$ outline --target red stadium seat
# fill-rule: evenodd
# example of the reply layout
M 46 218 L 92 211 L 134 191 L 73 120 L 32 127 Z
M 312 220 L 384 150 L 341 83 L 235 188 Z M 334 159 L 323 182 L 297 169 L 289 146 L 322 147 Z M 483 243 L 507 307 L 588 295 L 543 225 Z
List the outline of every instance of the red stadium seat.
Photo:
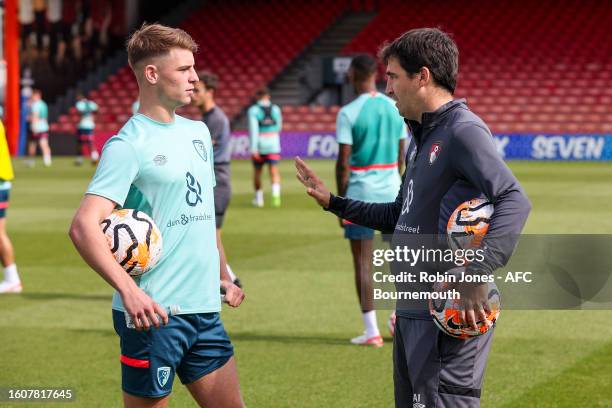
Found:
M 610 127 L 590 125 L 598 116 L 582 115 L 564 129 L 552 122 L 539 120 L 560 119 L 553 114 L 581 111 L 597 114 L 612 114 L 612 101 L 601 97 L 612 96 L 610 81 L 612 74 L 612 59 L 608 49 L 592 38 L 605 38 L 609 29 L 605 16 L 611 16 L 605 2 L 582 2 L 575 0 L 564 2 L 563 12 L 552 10 L 550 2 L 536 2 L 525 0 L 502 3 L 473 2 L 462 0 L 444 3 L 445 13 L 440 14 L 440 3 L 422 0 L 408 2 L 394 1 L 383 2 L 377 15 L 342 51 L 347 54 L 362 52 L 374 53 L 385 40 L 391 39 L 412 28 L 428 26 L 439 27 L 452 33 L 459 46 L 461 54 L 457 96 L 466 96 L 473 110 L 484 115 L 492 112 L 501 113 L 497 107 L 502 106 L 508 110 L 512 106 L 520 106 L 524 111 L 537 116 L 526 123 L 508 121 L 504 117 L 492 127 L 499 131 L 516 132 L 529 132 L 555 129 L 555 132 L 582 131 L 591 132 L 598 128 L 601 133 Z M 599 123 L 606 123 L 605 117 L 599 117 Z

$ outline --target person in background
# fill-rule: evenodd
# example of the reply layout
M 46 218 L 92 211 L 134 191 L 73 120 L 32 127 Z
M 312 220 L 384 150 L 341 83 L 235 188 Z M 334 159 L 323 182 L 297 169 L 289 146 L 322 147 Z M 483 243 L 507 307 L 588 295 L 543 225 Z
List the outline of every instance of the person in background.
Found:
M 87 99 L 81 92 L 77 96 L 76 108 L 81 116 L 77 129 L 77 157 L 75 161 L 75 165 L 82 165 L 84 156 L 90 156 L 92 164 L 96 164 L 99 158 L 99 154 L 94 144 L 94 132 L 95 126 L 94 113 L 98 111 L 98 106 L 94 101 Z
M 34 89 L 32 92 L 30 109 L 31 135 L 32 137 L 28 144 L 28 154 L 29 158 L 28 165 L 33 168 L 37 145 L 39 146 L 42 152 L 44 165 L 47 167 L 51 166 L 52 160 L 51 155 L 51 151 L 48 140 L 49 135 L 48 114 L 48 109 L 47 105 L 42 98 L 42 92 L 38 89 Z
M 248 121 L 250 146 L 254 168 L 254 182 L 255 196 L 252 204 L 257 207 L 264 207 L 264 200 L 261 182 L 261 175 L 264 164 L 268 164 L 272 186 L 272 207 L 280 207 L 281 203 L 281 197 L 280 174 L 278 168 L 278 163 L 280 159 L 281 146 L 280 143 L 280 134 L 282 127 L 282 117 L 280 107 L 271 103 L 271 96 L 268 88 L 262 88 L 256 94 L 257 102 L 248 109 Z
M 230 126 L 229 121 L 225 113 L 216 103 L 214 98 L 219 82 L 218 76 L 211 72 L 203 71 L 198 73 L 199 81 L 195 84 L 192 104 L 198 108 L 202 115 L 202 119 L 210 131 L 213 146 L 214 168 L 216 183 L 214 190 L 215 216 L 217 237 L 220 244 L 218 251 L 222 251 L 227 259 L 221 238 L 221 230 L 226 212 L 231 198 L 231 177 L 230 162 L 231 158 L 230 143 Z M 241 283 L 227 263 L 228 273 L 236 286 L 242 287 Z
M 0 123 L 0 262 L 4 269 L 3 279 L 0 282 L 0 294 L 7 293 L 18 293 L 22 292 L 22 286 L 15 261 L 13 246 L 11 241 L 7 233 L 6 222 L 7 209 L 9 204 L 9 196 L 12 185 L 11 181 L 14 177 L 12 166 L 6 139 L 5 130 L 1 120 Z

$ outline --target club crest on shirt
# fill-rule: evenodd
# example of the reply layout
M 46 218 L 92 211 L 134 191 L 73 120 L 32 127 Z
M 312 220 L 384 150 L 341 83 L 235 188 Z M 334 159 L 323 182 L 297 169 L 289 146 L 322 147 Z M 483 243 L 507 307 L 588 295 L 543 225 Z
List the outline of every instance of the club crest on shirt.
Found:
M 196 151 L 201 158 L 206 162 L 207 160 L 207 154 L 206 149 L 203 142 L 201 140 L 197 139 L 193 140 L 193 144 Z
M 429 164 L 431 165 L 435 162 L 439 155 L 441 151 L 441 144 L 440 142 L 436 142 L 431 146 L 429 154 Z

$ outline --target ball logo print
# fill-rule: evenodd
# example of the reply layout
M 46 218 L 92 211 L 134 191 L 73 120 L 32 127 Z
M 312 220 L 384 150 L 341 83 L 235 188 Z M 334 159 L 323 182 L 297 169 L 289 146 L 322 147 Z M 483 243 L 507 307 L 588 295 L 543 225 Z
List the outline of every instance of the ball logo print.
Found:
M 162 250 L 162 237 L 158 228 L 150 217 L 143 212 L 130 209 L 114 210 L 110 216 L 101 222 L 102 230 L 106 237 L 111 251 L 117 261 L 131 276 L 138 277 L 152 269 L 160 259 Z
M 186 172 L 186 182 L 188 191 L 186 193 L 186 201 L 189 206 L 194 207 L 198 204 L 202 202 L 201 194 L 202 190 L 200 184 L 190 172 Z

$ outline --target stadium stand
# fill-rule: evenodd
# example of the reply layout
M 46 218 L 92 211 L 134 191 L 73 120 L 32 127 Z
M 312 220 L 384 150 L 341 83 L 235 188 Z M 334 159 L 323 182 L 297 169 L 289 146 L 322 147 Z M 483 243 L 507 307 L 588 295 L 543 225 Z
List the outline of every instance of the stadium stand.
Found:
M 378 14 L 341 52 L 346 55 L 362 52 L 376 53 L 381 45 L 413 27 L 435 26 L 452 33 L 461 50 L 460 74 L 455 96 L 467 97 L 470 107 L 482 117 L 496 133 L 540 132 L 545 133 L 608 133 L 612 131 L 612 60 L 608 45 L 612 40 L 606 22 L 612 19 L 610 8 L 604 2 L 568 0 L 561 9 L 553 0 L 538 1 L 524 0 L 500 3 L 481 1 L 406 1 L 392 0 L 384 2 L 311 2 L 304 0 L 293 2 L 247 2 L 236 8 L 232 3 L 214 2 L 204 6 L 181 24 L 202 47 L 197 57 L 197 69 L 209 69 L 219 74 L 222 84 L 216 99 L 232 120 L 248 105 L 255 91 L 272 80 L 328 26 L 348 8 L 370 10 L 378 8 Z M 137 96 L 137 87 L 129 67 L 125 66 L 88 95 L 100 105 L 98 131 L 114 133 L 131 114 L 131 105 Z M 334 131 L 338 106 L 283 106 L 284 131 Z M 52 131 L 72 133 L 79 116 L 73 108 L 50 126 Z M 194 118 L 198 113 L 189 107 L 181 109 L 181 114 Z
M 243 3 L 237 8 L 230 2 L 213 2 L 203 7 L 184 21 L 180 26 L 191 34 L 200 46 L 200 52 L 196 56 L 196 69 L 209 69 L 218 74 L 222 85 L 217 92 L 216 100 L 231 119 L 249 104 L 255 91 L 269 82 L 295 58 L 319 33 L 341 15 L 347 5 L 343 2 L 313 2 L 303 0 L 288 2 L 277 2 L 259 1 Z M 137 86 L 129 67 L 125 66 L 89 93 L 89 97 L 98 103 L 99 107 L 97 132 L 116 132 L 131 114 L 131 106 L 137 97 Z M 74 131 L 79 116 L 73 107 L 69 112 L 60 116 L 57 122 L 51 125 L 51 131 L 70 133 Z M 182 114 L 192 117 L 198 114 L 188 107 L 181 110 Z
M 612 41 L 608 22 L 612 20 L 611 10 L 604 2 L 565 0 L 562 7 L 555 1 L 524 1 L 501 2 L 473 1 L 406 1 L 391 0 L 384 2 L 379 13 L 359 35 L 343 49 L 343 55 L 364 52 L 376 53 L 383 42 L 391 40 L 409 29 L 428 26 L 438 27 L 452 33 L 460 48 L 460 74 L 455 96 L 467 97 L 470 107 L 486 120 L 494 133 L 540 132 L 545 133 L 608 133 L 612 131 L 612 57 L 609 46 Z M 309 124 L 314 110 L 301 107 L 285 107 L 285 129 L 334 130 L 335 123 L 330 114 L 338 108 L 328 108 L 318 112 L 314 124 Z

